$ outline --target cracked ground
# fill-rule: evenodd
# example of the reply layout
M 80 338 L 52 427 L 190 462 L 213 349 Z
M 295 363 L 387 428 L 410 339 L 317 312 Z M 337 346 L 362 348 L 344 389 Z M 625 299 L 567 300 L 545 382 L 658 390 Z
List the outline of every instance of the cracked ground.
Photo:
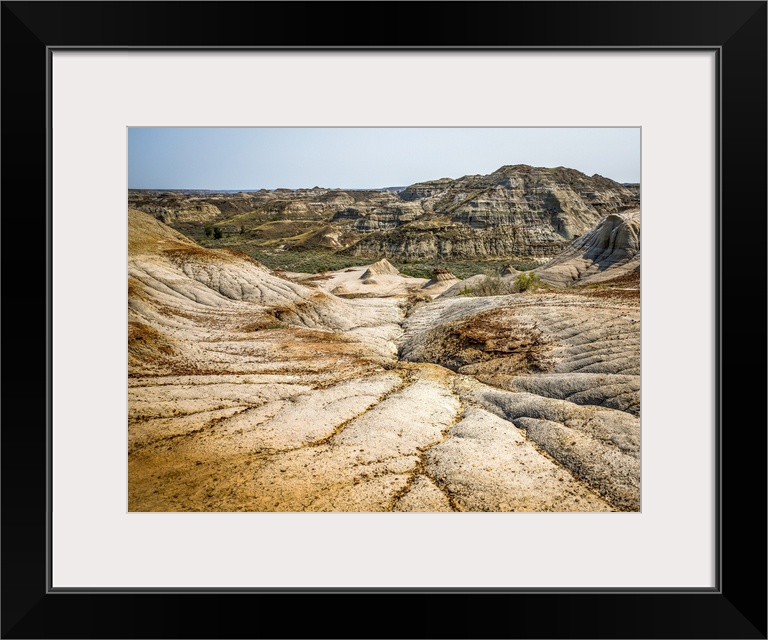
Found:
M 440 298 L 414 307 L 406 295 L 345 299 L 276 275 L 241 253 L 203 249 L 144 213 L 129 213 L 128 499 L 130 511 L 327 511 L 347 512 L 554 511 L 636 511 L 640 510 L 639 296 L 598 297 L 561 291 L 480 298 Z

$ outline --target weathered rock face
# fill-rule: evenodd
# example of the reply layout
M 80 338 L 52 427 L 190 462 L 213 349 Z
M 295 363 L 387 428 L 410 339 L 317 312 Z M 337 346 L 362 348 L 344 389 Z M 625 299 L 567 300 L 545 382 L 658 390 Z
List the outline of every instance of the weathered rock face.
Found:
M 609 302 L 564 293 L 441 299 L 417 309 L 405 320 L 403 336 L 398 340 L 401 359 L 422 362 L 437 362 L 462 374 L 455 384 L 466 407 L 476 407 L 513 424 L 542 450 L 620 510 L 637 511 L 640 506 L 640 312 L 635 300 Z M 457 452 L 470 443 L 463 439 L 469 436 L 459 423 L 450 433 L 458 437 L 430 450 L 430 455 L 451 451 L 456 457 L 449 473 L 446 460 L 436 461 L 433 477 L 454 482 L 457 489 L 473 475 L 462 467 Z M 485 415 L 471 415 L 474 429 L 484 422 Z M 487 448 L 486 455 L 493 455 L 494 449 Z
M 611 211 L 619 210 L 631 203 L 635 194 L 620 184 L 598 175 L 590 177 L 576 170 L 564 168 L 539 168 L 526 165 L 503 166 L 492 174 L 467 176 L 454 180 L 441 180 L 413 185 L 401 193 L 402 199 L 414 199 L 417 195 L 430 201 L 428 208 L 437 213 L 451 214 L 453 220 L 466 222 L 480 228 L 487 224 L 519 224 L 521 217 L 528 213 L 530 221 L 546 215 L 561 219 L 562 223 L 578 227 L 579 217 L 593 217 L 596 212 L 599 217 Z
M 342 226 L 351 226 L 357 231 L 365 233 L 385 229 L 392 229 L 416 220 L 424 213 L 419 204 L 390 202 L 382 202 L 383 198 L 381 198 L 369 203 L 365 203 L 343 209 L 335 213 L 331 221 Z M 395 200 L 397 195 L 388 193 L 389 197 Z
M 234 194 L 161 194 L 137 191 L 129 194 L 129 206 L 151 213 L 168 224 L 203 223 L 214 220 L 226 225 L 229 219 L 238 227 L 245 222 L 243 215 L 259 214 L 254 218 L 253 228 L 267 220 L 278 221 L 314 220 L 326 222 L 336 241 L 328 246 L 354 256 L 370 258 L 395 257 L 410 259 L 469 259 L 507 257 L 547 257 L 556 255 L 573 239 L 587 232 L 606 215 L 638 206 L 638 191 L 598 175 L 588 176 L 576 170 L 564 168 L 539 168 L 526 165 L 503 166 L 489 175 L 471 175 L 456 179 L 445 178 L 411 185 L 400 192 L 381 190 L 282 189 Z
M 455 181 L 449 178 L 445 178 L 421 183 L 417 183 L 408 187 L 400 192 L 401 199 L 407 201 L 411 201 L 438 196 L 445 192 L 451 185 Z
M 543 226 L 524 226 L 502 225 L 480 229 L 473 229 L 464 225 L 450 223 L 440 227 L 428 229 L 412 227 L 402 227 L 390 232 L 374 232 L 345 251 L 352 256 L 371 256 L 402 257 L 410 259 L 431 259 L 437 256 L 447 259 L 473 259 L 506 256 L 554 256 L 563 249 L 563 239 L 550 228 Z
M 195 198 L 173 193 L 162 193 L 152 198 L 142 197 L 133 192 L 129 197 L 129 208 L 140 210 L 150 214 L 165 223 L 171 225 L 178 223 L 199 223 L 204 224 L 221 216 L 222 212 L 218 207 L 210 202 Z
M 402 200 L 419 203 L 432 225 L 409 224 L 401 219 L 398 229 L 380 231 L 364 238 L 347 251 L 356 256 L 382 255 L 421 259 L 439 256 L 448 259 L 467 259 L 508 256 L 545 256 L 557 254 L 574 238 L 588 231 L 607 213 L 622 211 L 636 202 L 636 194 L 618 183 L 598 175 L 589 177 L 577 171 L 560 167 L 553 169 L 517 165 L 503 167 L 488 176 L 468 176 L 455 180 L 444 179 L 412 185 L 399 194 Z
M 640 213 L 639 208 L 620 213 L 609 214 L 587 233 L 574 241 L 572 245 L 551 261 L 535 270 L 541 279 L 556 286 L 566 286 L 576 283 L 586 284 L 616 277 L 640 269 Z

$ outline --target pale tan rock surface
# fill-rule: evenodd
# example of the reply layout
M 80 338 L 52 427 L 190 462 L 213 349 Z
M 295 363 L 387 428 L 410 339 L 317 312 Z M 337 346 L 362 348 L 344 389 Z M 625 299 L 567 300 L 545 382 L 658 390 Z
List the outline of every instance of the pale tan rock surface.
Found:
M 586 284 L 600 282 L 628 274 L 640 269 L 640 209 L 636 208 L 623 212 L 610 214 L 601 220 L 596 226 L 574 241 L 559 255 L 535 270 L 542 280 L 556 286 L 567 286 L 575 283 Z
M 128 499 L 130 511 L 611 511 L 639 509 L 639 310 L 635 302 L 556 293 L 528 294 L 482 298 L 414 299 L 424 280 L 409 284 L 402 275 L 383 273 L 374 278 L 398 278 L 403 294 L 343 299 L 325 289 L 359 283 L 366 268 L 334 273 L 317 288 L 279 277 L 245 255 L 230 251 L 203 249 L 144 212 L 129 211 L 129 332 Z M 537 346 L 525 337 L 519 350 L 510 348 L 509 339 L 536 332 Z M 456 326 L 461 330 L 458 342 L 445 338 Z

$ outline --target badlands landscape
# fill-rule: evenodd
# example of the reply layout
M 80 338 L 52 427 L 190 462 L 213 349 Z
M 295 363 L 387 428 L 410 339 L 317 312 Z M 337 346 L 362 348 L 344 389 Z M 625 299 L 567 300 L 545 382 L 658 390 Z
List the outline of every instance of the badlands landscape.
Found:
M 640 188 L 561 167 L 555 169 L 513 165 L 489 174 L 367 191 L 314 188 L 233 193 L 129 191 L 128 304 L 128 498 L 130 511 L 541 512 L 640 511 Z

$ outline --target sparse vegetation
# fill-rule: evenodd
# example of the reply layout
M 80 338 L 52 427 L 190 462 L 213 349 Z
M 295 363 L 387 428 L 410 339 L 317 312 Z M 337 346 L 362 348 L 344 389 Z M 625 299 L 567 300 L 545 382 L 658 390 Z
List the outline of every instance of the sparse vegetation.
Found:
M 473 288 L 474 295 L 479 296 L 495 296 L 511 294 L 515 292 L 514 287 L 507 281 L 501 278 L 500 274 L 494 273 L 486 273 L 484 279 Z
M 430 279 L 432 275 L 432 269 L 422 265 L 413 266 L 407 265 L 409 266 L 399 266 L 397 267 L 401 274 L 409 277 Z
M 458 295 L 466 297 L 479 296 L 494 296 L 505 295 L 522 292 L 543 287 L 551 288 L 541 281 L 538 275 L 532 272 L 525 272 L 520 274 L 512 281 L 501 277 L 498 273 L 494 273 L 486 270 L 484 278 L 479 282 L 473 285 L 466 285 L 459 291 Z
M 532 272 L 524 272 L 517 276 L 514 283 L 516 288 L 519 292 L 524 292 L 528 290 L 537 288 L 541 285 L 541 281 L 538 275 Z
M 368 265 L 372 262 L 369 258 L 361 258 L 339 255 L 329 251 L 316 250 L 296 251 L 259 251 L 248 245 L 241 245 L 237 247 L 247 253 L 269 268 L 292 272 L 309 273 L 318 273 L 341 270 L 353 267 Z
M 326 249 L 280 250 L 265 250 L 239 240 L 242 236 L 236 235 L 224 240 L 226 246 L 243 251 L 269 268 L 291 272 L 316 273 L 341 270 L 370 264 L 379 260 L 385 256 L 349 256 Z M 480 273 L 499 272 L 504 266 L 510 264 L 510 258 L 483 261 L 468 260 L 458 261 L 441 261 L 441 266 L 449 270 L 461 280 Z M 404 276 L 431 279 L 434 268 L 434 261 L 429 260 L 419 261 L 399 259 L 395 257 L 386 257 Z M 512 262 L 513 267 L 520 271 L 537 267 L 537 263 Z

